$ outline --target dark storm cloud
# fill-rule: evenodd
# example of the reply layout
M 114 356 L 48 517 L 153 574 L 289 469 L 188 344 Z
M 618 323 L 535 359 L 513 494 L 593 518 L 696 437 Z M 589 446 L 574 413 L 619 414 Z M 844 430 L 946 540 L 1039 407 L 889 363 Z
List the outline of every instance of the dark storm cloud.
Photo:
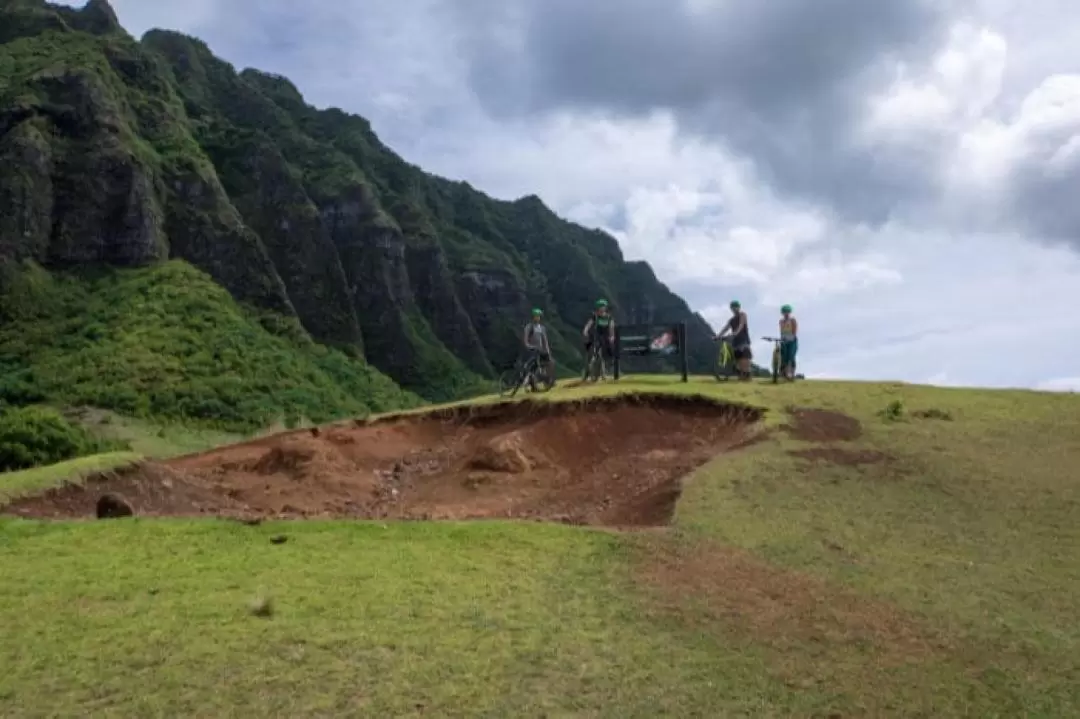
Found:
M 694 3 L 679 0 L 502 0 L 502 5 L 485 8 L 486 18 L 473 18 L 464 51 L 471 62 L 473 88 L 490 113 L 500 116 L 525 115 L 560 109 L 599 110 L 640 117 L 660 108 L 674 111 L 684 132 L 721 139 L 755 159 L 770 185 L 826 201 L 851 218 L 873 222 L 884 220 L 896 201 L 918 199 L 925 191 L 925 163 L 888 164 L 853 145 L 849 138 L 857 107 L 868 87 L 881 87 L 897 58 L 926 60 L 942 40 L 946 17 L 921 0 L 729 0 Z M 480 11 L 480 3 L 462 11 Z

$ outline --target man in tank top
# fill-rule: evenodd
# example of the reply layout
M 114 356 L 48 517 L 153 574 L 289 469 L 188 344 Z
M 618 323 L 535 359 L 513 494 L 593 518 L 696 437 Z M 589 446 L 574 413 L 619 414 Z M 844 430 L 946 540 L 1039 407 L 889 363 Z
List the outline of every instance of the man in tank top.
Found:
M 732 312 L 732 317 L 724 326 L 717 337 L 717 341 L 730 334 L 732 341 L 732 348 L 740 381 L 749 381 L 751 377 L 751 367 L 752 355 L 750 335 L 747 315 L 741 308 L 741 303 L 734 299 L 729 305 Z

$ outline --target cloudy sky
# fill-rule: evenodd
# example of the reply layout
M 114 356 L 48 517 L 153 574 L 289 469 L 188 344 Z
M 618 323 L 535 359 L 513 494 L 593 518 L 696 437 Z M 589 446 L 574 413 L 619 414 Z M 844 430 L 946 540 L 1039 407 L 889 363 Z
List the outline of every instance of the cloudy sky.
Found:
M 230 62 L 287 75 L 316 106 L 335 106 L 367 116 L 384 141 L 410 161 L 508 200 L 534 192 L 559 213 L 617 236 L 627 257 L 648 259 L 662 279 L 717 325 L 725 319 L 727 301 L 737 296 L 749 311 L 754 335 L 773 333 L 780 303 L 792 303 L 801 324 L 800 365 L 810 376 L 901 380 L 947 384 L 1080 389 L 1080 313 L 1071 305 L 1080 292 L 1080 14 L 1069 0 L 368 0 L 187 0 L 183 3 L 113 0 L 122 22 L 134 35 L 159 26 L 197 35 Z

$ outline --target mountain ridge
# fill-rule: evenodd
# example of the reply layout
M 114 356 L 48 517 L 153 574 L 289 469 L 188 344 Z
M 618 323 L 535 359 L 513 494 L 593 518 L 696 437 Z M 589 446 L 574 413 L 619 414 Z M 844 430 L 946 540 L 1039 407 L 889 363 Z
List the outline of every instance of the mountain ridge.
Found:
M 256 316 L 290 318 L 315 341 L 372 365 L 405 389 L 435 402 L 477 393 L 518 355 L 521 327 L 533 305 L 545 308 L 559 366 L 576 372 L 582 361 L 578 332 L 598 296 L 609 298 L 622 322 L 687 322 L 691 371 L 707 371 L 715 357 L 711 327 L 660 280 L 646 262 L 626 260 L 613 236 L 561 219 L 534 194 L 510 201 L 492 199 L 467 183 L 440 178 L 401 158 L 379 140 L 367 120 L 337 108 L 314 109 L 288 78 L 248 67 L 238 72 L 200 40 L 172 31 L 152 29 L 136 40 L 124 31 L 106 0 L 92 0 L 79 10 L 38 0 L 6 0 L 0 12 L 0 158 L 7 168 L 0 177 L 0 262 L 10 268 L 32 263 L 58 273 L 100 265 L 125 269 L 182 260 L 201 270 Z

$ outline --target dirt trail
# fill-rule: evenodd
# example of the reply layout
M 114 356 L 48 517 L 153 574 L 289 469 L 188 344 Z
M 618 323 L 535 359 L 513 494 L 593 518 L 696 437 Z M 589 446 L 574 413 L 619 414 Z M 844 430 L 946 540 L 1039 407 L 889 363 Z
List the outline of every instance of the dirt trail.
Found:
M 522 402 L 451 408 L 425 414 L 295 431 L 160 463 L 144 463 L 119 471 L 92 476 L 80 485 L 71 484 L 14 502 L 0 512 L 27 517 L 93 517 L 98 500 L 107 493 L 124 499 L 138 516 L 217 515 L 244 519 L 322 517 L 430 519 L 527 518 L 609 526 L 656 526 L 669 522 L 681 489 L 679 479 L 719 453 L 745 442 L 761 411 L 742 406 L 721 405 L 702 398 L 655 395 L 623 395 L 584 402 Z

